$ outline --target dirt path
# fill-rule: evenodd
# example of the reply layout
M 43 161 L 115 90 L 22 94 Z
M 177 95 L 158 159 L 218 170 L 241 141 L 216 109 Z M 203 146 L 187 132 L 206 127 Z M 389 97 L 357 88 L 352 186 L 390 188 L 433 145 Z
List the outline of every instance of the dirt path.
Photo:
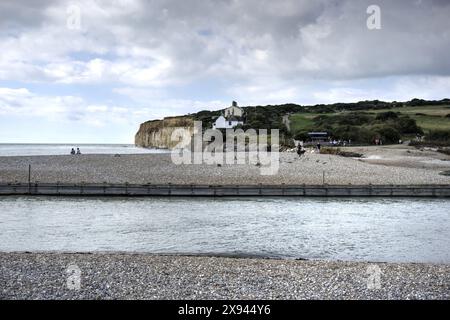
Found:
M 287 115 L 283 115 L 282 119 L 282 123 L 286 125 L 284 126 L 286 126 L 288 131 L 291 131 L 290 124 L 289 116 L 290 116 L 288 113 Z

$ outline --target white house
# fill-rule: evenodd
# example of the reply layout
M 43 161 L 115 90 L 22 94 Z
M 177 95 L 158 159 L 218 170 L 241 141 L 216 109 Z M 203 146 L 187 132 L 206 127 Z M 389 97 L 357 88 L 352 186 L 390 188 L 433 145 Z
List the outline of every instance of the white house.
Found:
M 244 110 L 237 105 L 237 102 L 233 101 L 231 106 L 225 109 L 224 111 L 224 115 L 226 118 L 233 117 L 242 117 L 244 114 Z
M 230 129 L 235 127 L 240 124 L 241 125 L 245 124 L 244 123 L 244 122 L 233 117 L 232 117 L 227 120 L 223 115 L 219 116 L 213 124 L 213 129 Z
M 244 111 L 244 110 L 237 105 L 237 102 L 233 101 L 231 106 L 225 109 L 224 110 L 221 116 L 218 117 L 213 124 L 213 129 L 228 129 L 236 127 L 238 125 L 243 125 L 244 123 L 243 119 Z

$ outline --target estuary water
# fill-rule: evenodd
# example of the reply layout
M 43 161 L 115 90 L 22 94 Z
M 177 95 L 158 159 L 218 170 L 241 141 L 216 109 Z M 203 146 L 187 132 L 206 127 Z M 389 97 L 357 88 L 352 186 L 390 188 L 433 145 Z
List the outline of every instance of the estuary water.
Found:
M 115 251 L 172 254 L 194 254 L 267 257 L 362 261 L 450 263 L 450 200 L 441 199 L 310 198 L 80 198 L 49 197 L 0 197 L 0 251 L 71 251 L 84 252 Z
M 152 149 L 140 148 L 130 144 L 0 144 L 0 156 L 29 156 L 52 155 L 69 155 L 72 148 L 76 149 L 78 146 L 82 154 L 132 154 L 155 153 L 169 152 L 167 150 L 161 149 Z

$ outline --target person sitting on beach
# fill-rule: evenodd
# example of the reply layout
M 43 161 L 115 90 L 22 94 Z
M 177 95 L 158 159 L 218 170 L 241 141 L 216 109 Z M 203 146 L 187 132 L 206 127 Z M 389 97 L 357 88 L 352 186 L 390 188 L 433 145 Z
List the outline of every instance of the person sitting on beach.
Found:
M 81 152 L 79 148 L 77 148 L 76 154 L 79 155 L 81 155 Z
M 71 155 L 75 155 L 75 150 L 76 149 L 72 148 L 70 153 Z

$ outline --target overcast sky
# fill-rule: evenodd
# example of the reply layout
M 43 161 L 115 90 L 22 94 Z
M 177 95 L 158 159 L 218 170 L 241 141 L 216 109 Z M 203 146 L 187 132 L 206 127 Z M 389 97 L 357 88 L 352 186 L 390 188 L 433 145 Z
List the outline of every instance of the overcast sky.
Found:
M 155 0 L 73 1 L 39 0 L 1 0 L 0 5 L 0 142 L 63 142 L 132 143 L 139 124 L 143 121 L 207 109 L 218 109 L 228 106 L 234 99 L 241 105 L 288 103 L 307 104 L 345 102 L 373 99 L 402 101 L 414 98 L 439 99 L 450 98 L 450 0 L 398 0 L 394 1 L 306 0 L 279 1 L 269 0 Z M 367 7 L 376 4 L 381 11 L 381 29 L 369 29 Z

